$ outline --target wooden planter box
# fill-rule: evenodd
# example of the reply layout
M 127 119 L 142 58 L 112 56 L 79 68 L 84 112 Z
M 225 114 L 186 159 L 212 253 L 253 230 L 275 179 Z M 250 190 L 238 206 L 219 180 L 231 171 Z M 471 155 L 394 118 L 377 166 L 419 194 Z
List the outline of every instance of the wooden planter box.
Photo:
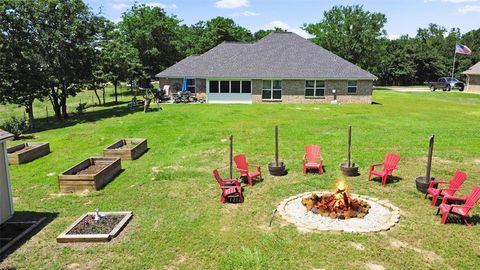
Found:
M 114 179 L 116 175 L 120 173 L 121 169 L 121 162 L 120 158 L 112 157 L 93 157 L 83 161 L 59 175 L 58 179 L 60 192 L 72 192 L 88 190 L 98 190 Z
M 11 147 L 7 149 L 8 155 L 8 159 L 10 164 L 15 165 L 26 163 L 34 160 L 38 158 L 46 155 L 50 153 L 49 143 L 38 143 L 24 143 Z
M 116 215 L 124 216 L 115 226 L 109 233 L 105 234 L 74 234 L 70 232 L 75 226 L 84 220 L 87 216 L 91 215 L 95 215 L 94 211 L 83 215 L 79 218 L 57 237 L 57 243 L 80 242 L 107 242 L 118 235 L 132 217 L 132 212 L 102 212 L 101 214 L 107 216 L 105 217 Z
M 104 157 L 118 157 L 124 160 L 134 160 L 141 156 L 145 152 L 147 151 L 147 139 L 137 139 L 131 138 L 133 139 L 123 139 L 118 141 L 104 149 Z

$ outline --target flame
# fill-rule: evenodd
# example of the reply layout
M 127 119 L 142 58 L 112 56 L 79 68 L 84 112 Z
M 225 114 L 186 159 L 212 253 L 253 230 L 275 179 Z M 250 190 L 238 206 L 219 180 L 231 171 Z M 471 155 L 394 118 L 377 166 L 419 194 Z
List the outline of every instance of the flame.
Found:
M 336 190 L 337 188 L 337 192 L 339 190 L 343 191 L 347 191 L 348 190 L 348 186 L 346 182 L 346 179 L 342 177 L 342 178 L 338 180 Z

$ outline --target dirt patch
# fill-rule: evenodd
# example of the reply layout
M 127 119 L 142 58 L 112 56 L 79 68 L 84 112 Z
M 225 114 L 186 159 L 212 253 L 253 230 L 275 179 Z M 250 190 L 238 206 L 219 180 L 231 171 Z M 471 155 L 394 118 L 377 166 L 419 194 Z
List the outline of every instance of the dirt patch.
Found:
M 366 267 L 370 270 L 385 270 L 385 267 L 379 264 L 373 263 L 366 263 Z
M 151 169 L 153 173 L 159 173 L 161 171 L 160 168 L 161 167 L 152 167 Z
M 480 159 L 476 159 L 472 162 L 476 165 L 480 165 Z
M 353 242 L 349 242 L 350 245 L 355 249 L 361 251 L 365 250 L 365 248 L 362 244 Z
M 113 229 L 125 216 L 123 215 L 109 215 L 96 223 L 94 219 L 96 215 L 88 215 L 67 233 L 68 235 L 75 234 L 109 234 Z
M 80 171 L 75 174 L 77 175 L 92 175 L 97 173 L 107 167 L 107 165 L 105 164 L 94 164 L 96 165 L 91 165 L 83 170 Z
M 399 249 L 403 248 L 412 250 L 422 255 L 422 256 L 424 260 L 432 263 L 435 262 L 439 262 L 443 263 L 443 258 L 434 252 L 432 251 L 419 248 L 410 245 L 397 239 L 390 239 L 390 243 L 391 247 L 395 249 Z

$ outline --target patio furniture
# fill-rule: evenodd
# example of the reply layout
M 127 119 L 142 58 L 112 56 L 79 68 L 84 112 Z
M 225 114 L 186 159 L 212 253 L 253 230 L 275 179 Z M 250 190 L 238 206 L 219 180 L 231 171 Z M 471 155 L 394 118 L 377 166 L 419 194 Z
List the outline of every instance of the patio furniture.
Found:
M 468 226 L 472 226 L 468 215 L 471 210 L 475 205 L 480 198 L 480 186 L 475 186 L 467 197 L 461 197 L 445 196 L 442 201 L 437 211 L 437 215 L 442 212 L 441 224 L 445 224 L 447 219 L 450 214 L 453 214 L 462 217 L 465 222 Z M 448 200 L 465 201 L 465 204 L 448 204 Z
M 430 181 L 430 183 L 426 193 L 425 194 L 425 200 L 429 194 L 430 195 L 432 196 L 432 200 L 431 205 L 435 207 L 437 200 L 439 196 L 454 196 L 455 192 L 458 191 L 463 183 L 467 178 L 467 174 L 464 172 L 460 171 L 456 171 L 455 175 L 453 177 L 450 181 Z M 437 185 L 438 185 L 442 184 L 444 185 L 449 184 L 448 188 L 436 188 L 433 186 Z
M 369 174 L 368 181 L 371 181 L 371 177 L 372 175 L 376 176 L 381 177 L 382 186 L 385 186 L 387 181 L 388 176 L 391 176 L 393 171 L 396 169 L 400 159 L 400 156 L 396 154 L 387 154 L 385 155 L 385 159 L 382 163 L 374 164 L 370 165 L 370 170 Z M 383 166 L 383 169 L 380 171 L 375 171 L 375 167 L 380 167 L 378 166 Z
M 303 174 L 306 175 L 308 169 L 317 169 L 319 175 L 323 175 L 323 158 L 320 152 L 320 146 L 314 145 L 309 145 L 304 148 L 306 152 L 302 159 L 303 165 Z
M 243 154 L 234 157 L 234 159 L 237 169 L 240 173 L 242 177 L 246 177 L 248 181 L 250 186 L 253 186 L 253 179 L 258 177 L 262 178 L 261 173 L 261 167 L 258 165 L 252 165 L 247 163 L 246 156 Z M 249 171 L 249 167 L 254 168 L 255 168 L 255 172 L 254 170 L 253 172 Z
M 242 191 L 242 189 L 238 180 L 239 179 L 222 179 L 219 174 L 217 169 L 213 170 L 213 174 L 215 178 L 220 186 L 222 192 L 220 200 L 221 203 L 225 203 L 225 200 L 229 197 L 230 197 L 234 196 L 239 198 L 239 203 L 243 203 L 244 199 Z

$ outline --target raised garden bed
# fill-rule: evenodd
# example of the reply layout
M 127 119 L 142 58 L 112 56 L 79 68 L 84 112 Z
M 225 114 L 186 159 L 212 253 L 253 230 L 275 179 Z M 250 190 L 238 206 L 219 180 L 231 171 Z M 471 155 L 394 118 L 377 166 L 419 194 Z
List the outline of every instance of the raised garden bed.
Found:
M 117 157 L 93 157 L 83 161 L 59 175 L 58 179 L 60 192 L 74 192 L 88 190 L 98 190 L 114 179 L 117 174 L 121 172 L 121 160 Z
M 38 158 L 46 155 L 50 153 L 49 143 L 34 142 L 36 143 L 24 143 L 11 147 L 7 149 L 8 155 L 9 164 L 16 165 L 26 163 L 34 160 Z
M 118 157 L 124 160 L 134 160 L 141 156 L 141 155 L 147 151 L 147 139 L 122 139 L 107 147 L 104 151 L 104 157 Z
M 79 218 L 63 232 L 57 237 L 57 242 L 61 243 L 76 242 L 107 242 L 118 235 L 132 217 L 132 212 L 107 212 L 100 214 L 105 217 L 97 222 L 94 220 L 95 216 L 94 211 L 83 215 Z

